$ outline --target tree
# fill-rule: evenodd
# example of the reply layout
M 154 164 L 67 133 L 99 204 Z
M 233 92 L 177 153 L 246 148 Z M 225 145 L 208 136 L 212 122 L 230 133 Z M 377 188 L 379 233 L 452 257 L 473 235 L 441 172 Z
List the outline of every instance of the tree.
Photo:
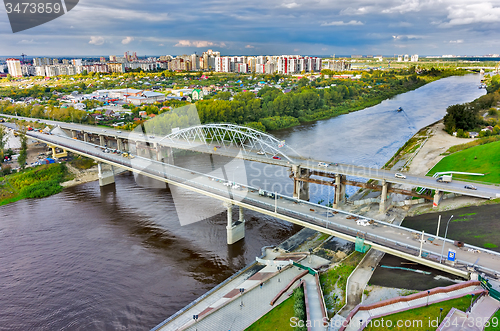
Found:
M 4 158 L 4 149 L 6 142 L 7 144 L 8 137 L 7 132 L 4 126 L 2 125 L 0 125 L 0 162 L 2 162 Z
M 18 163 L 21 169 L 24 169 L 26 164 L 27 156 L 27 144 L 26 127 L 23 125 L 19 125 L 18 123 L 19 132 L 20 130 L 21 150 L 18 159 Z

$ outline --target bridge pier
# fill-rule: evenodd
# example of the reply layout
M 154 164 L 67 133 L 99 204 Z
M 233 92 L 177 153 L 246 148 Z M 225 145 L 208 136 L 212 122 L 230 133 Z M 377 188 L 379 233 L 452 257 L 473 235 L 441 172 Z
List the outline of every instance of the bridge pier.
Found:
M 335 190 L 335 194 L 333 204 L 333 208 L 338 208 L 341 204 L 345 202 L 346 187 L 345 182 L 345 175 L 336 174 L 335 177 L 335 185 L 336 183 Z
M 310 178 L 310 169 L 304 169 L 297 165 L 292 165 L 292 169 L 294 180 L 294 188 L 293 197 L 302 200 L 309 201 L 310 197 L 309 187 L 309 183 L 304 181 L 300 181 L 299 178 L 305 178 L 303 177 Z
M 84 142 L 89 142 L 90 141 L 88 133 L 84 132 Z
M 106 141 L 103 135 L 99 135 L 100 146 L 104 146 L 106 143 Z
M 227 245 L 231 245 L 237 242 L 245 237 L 245 227 L 244 212 L 242 207 L 239 207 L 239 220 L 233 223 L 232 216 L 232 210 L 233 204 L 227 203 L 225 205 L 227 209 L 227 228 L 226 226 L 227 234 Z
M 125 151 L 124 150 L 123 146 L 124 148 L 123 140 L 121 138 L 117 138 L 117 149 L 121 151 Z
M 114 169 L 112 165 L 108 165 L 101 162 L 98 163 L 98 168 L 99 186 L 103 186 L 115 183 L 114 174 Z M 108 168 L 106 171 L 106 167 L 110 167 L 110 169 Z
M 433 203 L 433 207 L 437 207 L 441 201 L 443 197 L 443 193 L 445 192 L 438 190 L 436 190 L 434 196 Z
M 71 130 L 72 138 L 76 138 L 77 136 L 77 132 L 75 130 Z
M 383 180 L 382 181 L 382 189 L 380 203 L 379 207 L 379 211 L 380 213 L 384 213 L 386 211 L 387 207 L 387 199 L 389 184 L 385 179 Z

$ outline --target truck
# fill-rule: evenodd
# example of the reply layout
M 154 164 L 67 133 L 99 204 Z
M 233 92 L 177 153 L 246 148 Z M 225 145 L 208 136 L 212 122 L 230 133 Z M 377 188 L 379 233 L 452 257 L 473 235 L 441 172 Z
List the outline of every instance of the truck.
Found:
M 452 175 L 443 175 L 439 177 L 438 177 L 436 181 L 439 182 L 450 183 L 452 180 Z

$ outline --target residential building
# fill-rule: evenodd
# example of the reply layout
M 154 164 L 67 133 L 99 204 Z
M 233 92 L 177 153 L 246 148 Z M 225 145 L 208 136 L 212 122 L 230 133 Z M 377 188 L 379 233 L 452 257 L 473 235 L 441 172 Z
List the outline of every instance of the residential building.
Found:
M 124 73 L 125 71 L 125 66 L 123 63 L 113 62 L 108 62 L 107 64 L 109 72 L 116 73 Z
M 6 60 L 7 65 L 9 74 L 13 77 L 22 77 L 23 75 L 20 60 L 18 59 L 12 58 L 10 58 Z

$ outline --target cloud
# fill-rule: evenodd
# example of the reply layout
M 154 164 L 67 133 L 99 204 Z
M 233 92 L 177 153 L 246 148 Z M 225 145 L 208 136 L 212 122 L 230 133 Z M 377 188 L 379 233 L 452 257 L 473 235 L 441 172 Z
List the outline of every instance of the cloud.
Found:
M 416 40 L 425 38 L 423 36 L 413 35 L 394 35 L 391 37 L 395 40 L 403 41 L 406 40 Z
M 128 36 L 122 40 L 121 43 L 124 44 L 129 44 L 132 40 L 133 42 L 134 38 L 129 36 Z
M 340 21 L 333 21 L 328 23 L 326 22 L 322 23 L 321 26 L 337 26 L 354 25 L 365 25 L 360 21 L 352 20 L 348 22 Z
M 17 43 L 19 44 L 35 44 L 37 43 L 33 40 L 35 39 L 32 39 L 28 40 L 22 40 Z
M 419 11 L 427 4 L 424 2 L 420 3 L 420 0 L 406 0 L 401 4 L 381 11 L 385 14 L 390 13 L 399 13 L 401 14 L 414 11 Z
M 251 45 L 250 45 L 246 45 L 245 48 L 250 49 L 252 49 L 256 47 Z
M 165 45 L 161 43 L 159 44 L 157 45 L 159 46 L 163 46 Z
M 90 39 L 89 44 L 100 45 L 104 44 L 104 38 L 101 36 L 91 36 Z
M 364 7 L 358 7 L 354 8 L 352 7 L 348 7 L 340 11 L 340 15 L 362 15 L 367 14 L 372 11 L 373 7 L 371 6 L 368 6 Z
M 456 40 L 450 40 L 449 43 L 452 44 L 460 44 L 464 42 L 464 41 L 463 39 L 460 39 Z
M 292 9 L 300 6 L 300 5 L 294 2 L 290 3 L 283 3 L 282 2 L 281 7 L 289 8 L 287 9 Z
M 500 16 L 500 7 L 495 7 L 489 2 L 482 3 L 463 5 L 452 5 L 447 8 L 448 12 L 448 16 L 449 22 L 441 24 L 442 27 L 462 25 L 467 25 L 475 23 L 498 23 Z
M 183 40 L 179 40 L 179 42 L 173 46 L 178 47 L 193 47 L 200 48 L 205 47 L 214 46 L 216 45 L 212 42 L 206 41 L 197 41 Z

